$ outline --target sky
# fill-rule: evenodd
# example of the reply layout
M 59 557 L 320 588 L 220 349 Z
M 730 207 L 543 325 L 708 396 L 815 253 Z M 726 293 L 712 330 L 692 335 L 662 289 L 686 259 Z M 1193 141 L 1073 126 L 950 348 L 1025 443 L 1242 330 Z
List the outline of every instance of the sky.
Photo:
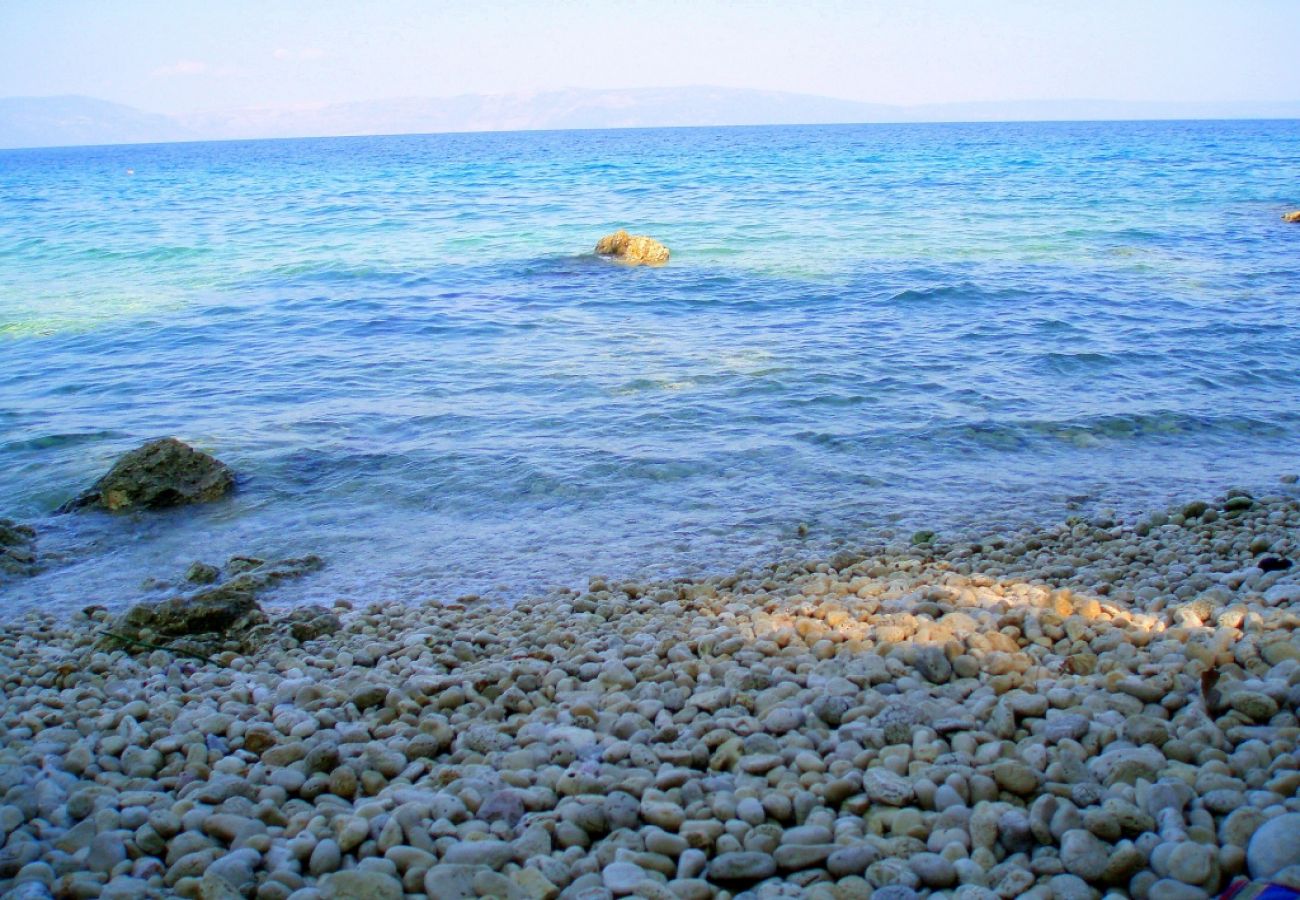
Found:
M 181 114 L 251 107 L 289 108 L 373 99 L 548 91 L 563 88 L 617 88 L 710 85 L 787 91 L 890 104 L 1057 99 L 1274 102 L 1300 100 L 1300 71 L 1293 48 L 1300 31 L 1300 0 L 673 0 L 536 0 L 310 0 L 92 0 L 0 0 L 0 96 L 88 95 L 162 113 Z

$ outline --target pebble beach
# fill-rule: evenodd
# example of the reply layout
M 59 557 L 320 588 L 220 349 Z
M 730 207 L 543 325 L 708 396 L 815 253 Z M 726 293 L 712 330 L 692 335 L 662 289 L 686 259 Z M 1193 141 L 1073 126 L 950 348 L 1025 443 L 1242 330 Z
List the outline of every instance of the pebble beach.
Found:
M 708 578 L 654 583 L 592 579 L 587 587 L 516 602 L 337 603 L 340 631 L 300 641 L 287 633 L 214 652 L 209 662 L 166 651 L 106 646 L 100 634 L 109 613 L 31 614 L 0 627 L 0 898 L 168 897 L 309 900 L 490 897 L 558 898 L 1207 898 L 1241 875 L 1300 886 L 1300 565 L 1300 498 L 1289 475 L 1273 494 L 1237 492 L 1120 522 L 1105 514 L 955 544 L 931 534 Z

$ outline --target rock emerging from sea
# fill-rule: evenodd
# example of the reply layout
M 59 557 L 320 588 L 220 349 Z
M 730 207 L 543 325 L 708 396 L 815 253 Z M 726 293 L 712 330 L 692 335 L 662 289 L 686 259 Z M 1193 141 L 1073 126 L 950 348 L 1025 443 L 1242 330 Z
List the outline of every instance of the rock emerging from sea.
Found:
M 1300 209 L 1283 214 L 1282 218 L 1284 222 L 1293 223 L 1300 223 Z
M 668 262 L 670 255 L 668 248 L 652 238 L 642 235 L 631 235 L 623 228 L 602 238 L 596 245 L 595 252 L 599 255 L 613 258 L 628 265 L 662 265 Z
M 214 501 L 226 495 L 234 485 L 234 474 L 223 462 L 174 438 L 164 438 L 151 441 L 121 457 L 91 488 L 60 508 L 60 513 L 85 508 L 100 508 L 113 512 L 137 509 L 152 509 Z

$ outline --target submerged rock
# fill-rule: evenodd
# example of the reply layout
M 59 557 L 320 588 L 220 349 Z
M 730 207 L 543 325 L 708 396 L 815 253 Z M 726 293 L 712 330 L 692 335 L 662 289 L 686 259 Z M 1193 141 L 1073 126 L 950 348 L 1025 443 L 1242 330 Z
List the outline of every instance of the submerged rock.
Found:
M 37 569 L 37 560 L 35 548 L 35 529 L 6 518 L 0 518 L 0 583 L 10 578 L 31 576 Z
M 164 438 L 151 441 L 121 457 L 108 472 L 89 489 L 60 508 L 60 513 L 94 506 L 114 512 L 138 508 L 153 509 L 217 500 L 230 491 L 234 483 L 233 473 L 223 462 L 174 438 Z
M 606 236 L 597 243 L 595 251 L 598 255 L 611 257 L 630 265 L 661 265 L 667 262 L 670 256 L 668 248 L 654 239 L 641 235 L 631 235 L 623 228 L 614 233 Z
M 1282 218 L 1284 222 L 1293 223 L 1300 223 L 1300 209 L 1283 214 Z

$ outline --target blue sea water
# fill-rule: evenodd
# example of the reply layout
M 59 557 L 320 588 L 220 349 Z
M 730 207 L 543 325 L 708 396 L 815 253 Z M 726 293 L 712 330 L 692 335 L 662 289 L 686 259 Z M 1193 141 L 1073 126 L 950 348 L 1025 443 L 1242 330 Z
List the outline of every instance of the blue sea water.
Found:
M 0 151 L 0 513 L 37 526 L 48 571 L 5 587 L 4 611 L 124 604 L 146 595 L 144 578 L 176 578 L 193 559 L 321 554 L 328 568 L 283 590 L 283 600 L 447 599 L 469 592 L 509 598 L 601 574 L 655 576 L 717 571 L 920 528 L 979 533 L 1106 506 L 1125 514 L 1236 485 L 1266 489 L 1300 466 L 1300 226 L 1282 224 L 1279 213 L 1300 205 L 1300 121 L 782 127 L 449 135 Z M 130 447 L 171 434 L 217 454 L 240 473 L 239 491 L 225 502 L 153 515 L 51 514 Z M 674 255 L 663 269 L 626 269 L 590 255 L 597 238 L 621 225 L 663 239 Z

